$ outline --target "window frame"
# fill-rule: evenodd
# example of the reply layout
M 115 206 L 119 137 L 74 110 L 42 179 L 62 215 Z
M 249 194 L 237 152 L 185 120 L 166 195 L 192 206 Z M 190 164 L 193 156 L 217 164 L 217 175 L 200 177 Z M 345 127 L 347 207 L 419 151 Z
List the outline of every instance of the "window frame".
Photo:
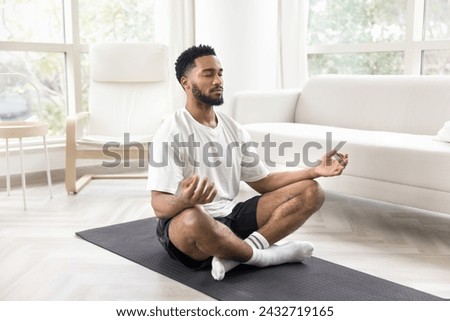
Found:
M 59 53 L 64 54 L 66 91 L 65 96 L 67 117 L 83 111 L 82 82 L 82 65 L 81 67 L 82 54 L 89 54 L 89 45 L 81 43 L 80 37 L 79 14 L 79 0 L 62 0 L 63 28 L 63 43 L 57 43 L 35 42 L 0 41 L 0 51 L 32 52 L 53 53 Z M 57 145 L 65 142 L 65 134 L 59 137 L 49 137 L 47 141 L 49 145 Z M 31 139 L 23 144 L 25 146 L 33 146 L 41 142 L 39 139 Z M 11 143 L 12 148 L 17 147 L 19 144 Z
M 425 5 L 427 0 L 411 0 L 407 2 L 406 23 L 405 40 L 393 42 L 365 43 L 353 44 L 307 45 L 307 55 L 318 54 L 334 54 L 357 53 L 387 52 L 398 51 L 404 52 L 404 75 L 422 75 L 423 52 L 429 50 L 450 50 L 450 40 L 424 40 L 424 36 Z
M 57 53 L 64 53 L 65 67 L 66 91 L 66 111 L 67 115 L 71 115 L 81 111 L 81 81 L 80 58 L 81 53 L 88 52 L 89 50 L 88 46 L 80 44 L 79 34 L 78 11 L 78 0 L 61 0 L 63 4 L 63 23 L 64 43 L 27 42 L 5 41 L 0 41 L 0 46 L 2 51 L 30 52 Z M 52 137 L 47 140 L 49 145 L 59 144 L 65 142 L 65 135 L 60 137 Z M 35 144 L 33 141 L 26 142 L 25 146 L 32 146 L 41 141 L 37 139 Z M 11 144 L 13 148 L 15 144 Z

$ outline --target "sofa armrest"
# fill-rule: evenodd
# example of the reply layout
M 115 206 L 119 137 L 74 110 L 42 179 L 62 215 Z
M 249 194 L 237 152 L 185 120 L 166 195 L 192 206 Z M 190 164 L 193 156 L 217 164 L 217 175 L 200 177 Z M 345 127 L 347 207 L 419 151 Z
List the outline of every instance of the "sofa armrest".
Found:
M 235 93 L 232 97 L 231 102 L 231 116 L 238 122 L 242 124 L 268 122 L 294 122 L 295 111 L 301 90 L 299 89 L 292 90 L 280 89 L 281 90 L 265 91 L 244 91 Z

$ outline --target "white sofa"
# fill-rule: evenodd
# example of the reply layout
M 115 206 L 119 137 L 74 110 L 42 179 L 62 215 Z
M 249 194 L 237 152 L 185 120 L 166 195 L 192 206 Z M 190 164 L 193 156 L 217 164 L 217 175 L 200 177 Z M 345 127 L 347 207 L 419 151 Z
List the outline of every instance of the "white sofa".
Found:
M 262 159 L 273 169 L 277 170 L 281 167 L 305 166 L 318 159 L 327 149 L 327 131 L 332 137 L 332 144 L 328 143 L 328 149 L 337 145 L 341 141 L 345 143 L 341 151 L 349 154 L 350 162 L 343 176 L 319 180 L 325 189 L 450 214 L 450 141 L 450 137 L 437 136 L 438 132 L 450 118 L 450 76 L 372 76 L 328 75 L 312 77 L 303 89 L 291 90 L 239 92 L 233 95 L 230 106 L 232 117 L 245 126 L 258 146 L 257 150 Z M 263 147 L 263 141 L 270 137 L 273 147 Z M 300 153 L 300 163 L 294 158 Z

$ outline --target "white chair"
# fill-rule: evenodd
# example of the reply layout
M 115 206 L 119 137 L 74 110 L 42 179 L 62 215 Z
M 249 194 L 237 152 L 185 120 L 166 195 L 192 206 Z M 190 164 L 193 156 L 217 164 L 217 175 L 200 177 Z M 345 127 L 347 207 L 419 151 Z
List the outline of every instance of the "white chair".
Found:
M 48 131 L 48 127 L 43 118 L 43 113 L 39 91 L 37 87 L 24 75 L 16 73 L 1 73 L 0 78 L 0 138 L 5 139 L 6 162 L 6 184 L 8 196 L 10 195 L 11 186 L 10 181 L 9 138 L 18 138 L 19 142 L 21 173 L 21 178 L 23 194 L 23 206 L 25 211 L 27 209 L 26 190 L 26 180 L 24 168 L 24 156 L 22 139 L 28 137 L 42 136 L 46 162 L 47 179 L 50 192 L 50 197 L 52 197 L 52 186 L 46 136 Z
M 68 118 L 66 130 L 66 188 L 68 193 L 78 193 L 90 180 L 100 178 L 141 178 L 147 176 L 119 175 L 101 175 L 89 174 L 77 179 L 77 167 L 76 160 L 81 159 L 103 159 L 103 167 L 115 167 L 121 164 L 127 167 L 130 159 L 138 159 L 140 167 L 148 157 L 148 146 L 167 109 L 168 99 L 168 48 L 161 44 L 137 43 L 111 43 L 90 45 L 91 74 L 88 112 L 82 112 Z

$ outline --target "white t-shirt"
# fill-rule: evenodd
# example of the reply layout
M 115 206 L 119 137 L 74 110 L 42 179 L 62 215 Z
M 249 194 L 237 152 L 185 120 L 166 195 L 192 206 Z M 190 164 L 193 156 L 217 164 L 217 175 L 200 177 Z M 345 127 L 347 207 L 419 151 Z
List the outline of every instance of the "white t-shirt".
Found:
M 187 110 L 183 108 L 175 112 L 173 116 L 166 120 L 158 130 L 150 147 L 148 189 L 158 191 L 170 193 L 176 195 L 180 192 L 180 181 L 196 174 L 200 179 L 207 177 L 214 182 L 217 194 L 213 202 L 202 206 L 212 217 L 221 217 L 230 214 L 237 202 L 235 198 L 239 192 L 240 181 L 250 182 L 259 180 L 268 175 L 269 171 L 260 160 L 250 139 L 248 132 L 240 125 L 223 113 L 215 111 L 218 122 L 215 128 L 208 127 L 197 122 Z

